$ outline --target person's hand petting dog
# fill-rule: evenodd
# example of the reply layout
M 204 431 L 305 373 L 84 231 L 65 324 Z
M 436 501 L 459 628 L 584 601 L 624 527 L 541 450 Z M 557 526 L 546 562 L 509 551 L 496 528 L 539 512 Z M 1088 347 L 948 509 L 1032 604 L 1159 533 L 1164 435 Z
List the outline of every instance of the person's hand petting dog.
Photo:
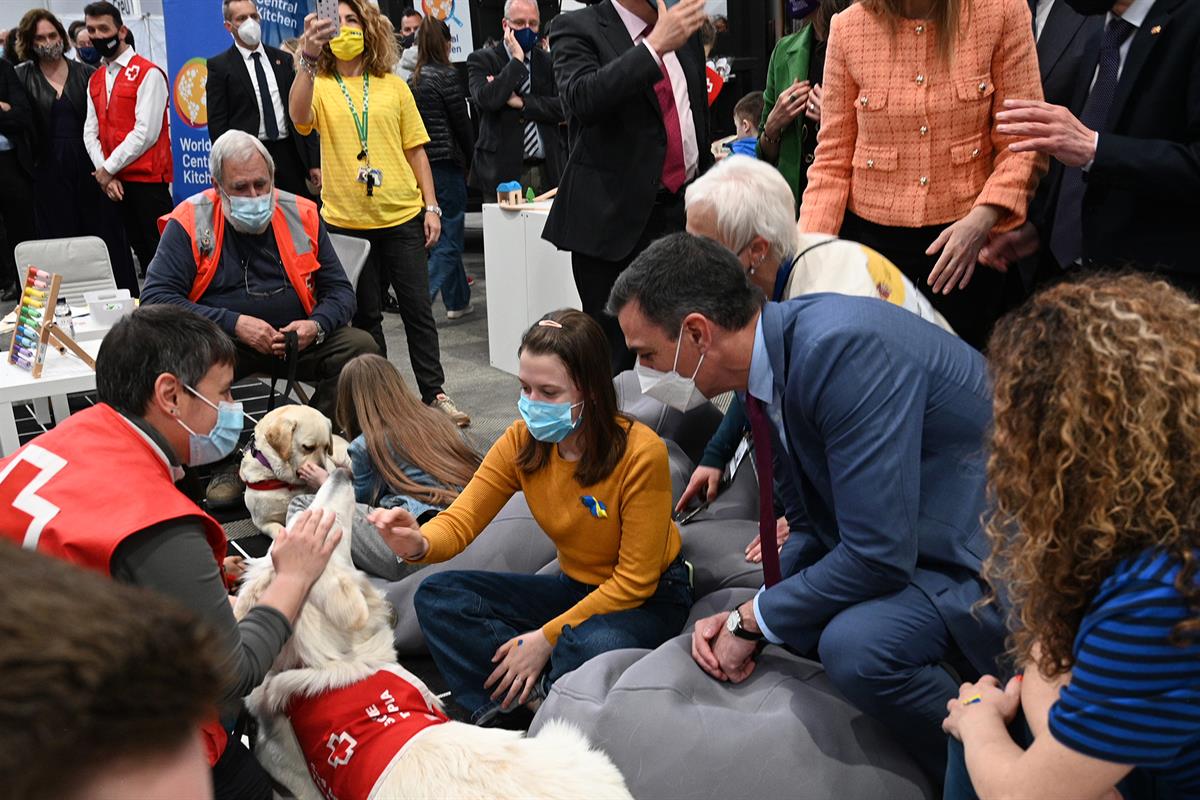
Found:
M 390 509 L 375 509 L 367 515 L 368 521 L 375 526 L 383 540 L 396 555 L 407 561 L 415 561 L 421 559 L 428 551 L 428 541 L 420 531 L 420 525 L 414 516 L 406 509 L 397 507 Z
M 298 471 L 298 477 L 303 480 L 306 486 L 314 491 L 318 491 L 328 478 L 330 474 L 322 467 L 310 462 L 302 465 Z
M 277 535 L 269 551 L 277 574 L 277 581 L 291 576 L 309 588 L 321 575 L 331 555 L 343 537 L 343 530 L 339 527 L 334 531 L 337 520 L 336 514 L 322 510 L 317 511 L 305 510 L 294 518 L 288 528 Z
M 491 662 L 498 664 L 483 686 L 486 690 L 495 687 L 490 699 L 500 700 L 503 711 L 526 703 L 550 657 L 552 647 L 541 629 L 522 634 L 502 644 L 497 650 Z

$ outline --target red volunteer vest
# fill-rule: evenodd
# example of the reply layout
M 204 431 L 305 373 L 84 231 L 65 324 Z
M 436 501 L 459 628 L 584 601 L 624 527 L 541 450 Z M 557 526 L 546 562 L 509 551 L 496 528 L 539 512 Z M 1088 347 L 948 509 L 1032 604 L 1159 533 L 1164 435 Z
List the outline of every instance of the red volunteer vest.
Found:
M 118 72 L 114 80 L 111 94 L 106 93 L 106 70 L 103 65 L 92 74 L 89 83 L 89 92 L 97 115 L 99 139 L 103 155 L 106 159 L 135 127 L 135 108 L 138 89 L 151 70 L 156 70 L 165 75 L 159 67 L 140 55 L 134 54 L 127 67 Z M 168 183 L 172 180 L 173 170 L 167 111 L 164 107 L 161 129 L 157 140 L 140 156 L 119 172 L 116 177 L 123 181 Z
M 373 797 L 380 778 L 417 735 L 432 727 L 450 721 L 445 715 L 429 706 L 417 688 L 393 672 L 381 670 L 365 680 L 311 697 L 296 696 L 292 699 L 287 712 L 315 785 L 327 800 L 365 800 Z
M 111 559 L 119 544 L 131 535 L 159 523 L 182 517 L 196 517 L 201 521 L 218 565 L 226 556 L 226 538 L 220 525 L 175 488 L 169 467 L 140 432 L 108 405 L 98 404 L 71 417 L 0 461 L 0 535 L 27 548 L 111 576 Z M 216 762 L 226 745 L 226 733 L 215 718 L 203 726 L 210 765 Z
M 287 192 L 275 190 L 275 207 L 271 223 L 283 267 L 306 312 L 310 315 L 316 304 L 314 274 L 319 268 L 318 251 L 320 217 L 316 203 Z M 210 285 L 220 265 L 225 221 L 221 206 L 220 193 L 215 189 L 208 189 L 184 200 L 170 214 L 159 217 L 158 226 L 160 236 L 169 220 L 178 222 L 190 238 L 197 272 L 189 297 L 192 302 L 198 302 Z

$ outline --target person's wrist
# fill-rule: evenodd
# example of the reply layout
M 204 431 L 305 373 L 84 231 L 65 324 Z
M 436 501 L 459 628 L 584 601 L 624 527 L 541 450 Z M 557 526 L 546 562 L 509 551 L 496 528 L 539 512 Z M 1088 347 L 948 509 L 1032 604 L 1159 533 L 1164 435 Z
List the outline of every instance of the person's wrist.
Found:
M 742 622 L 743 629 L 750 633 L 762 635 L 762 631 L 755 616 L 754 609 L 754 602 L 750 600 L 738 607 Z

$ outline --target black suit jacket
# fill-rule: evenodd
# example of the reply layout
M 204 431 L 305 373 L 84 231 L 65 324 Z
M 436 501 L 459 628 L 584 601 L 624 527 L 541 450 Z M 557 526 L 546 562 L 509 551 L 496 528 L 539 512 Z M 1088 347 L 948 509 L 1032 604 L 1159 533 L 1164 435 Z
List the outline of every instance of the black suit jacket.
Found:
M 552 55 L 570 131 L 570 155 L 542 236 L 560 249 L 611 261 L 622 260 L 633 251 L 650 217 L 659 189 L 667 142 L 662 113 L 653 87 L 662 77 L 659 65 L 644 44 L 635 47 L 611 0 L 604 0 L 596 5 L 557 17 L 553 28 Z M 699 152 L 699 173 L 712 164 L 703 48 L 697 35 L 676 53 L 685 71 Z
M 1094 163 L 1086 174 L 1083 204 L 1083 256 L 1086 264 L 1097 266 L 1133 266 L 1191 273 L 1200 272 L 1196 254 L 1200 249 L 1200 111 L 1200 0 L 1157 0 L 1132 40 L 1118 83 L 1109 117 L 1101 133 Z M 1087 98 L 1099 50 L 1099 32 L 1091 37 L 1077 73 L 1071 109 L 1078 117 Z M 1047 189 L 1047 214 L 1038 222 L 1044 250 L 1048 250 L 1060 180 Z
M 207 86 L 208 128 L 210 140 L 215 142 L 218 137 L 232 128 L 258 136 L 261 119 L 261 111 L 253 83 L 241 53 L 236 45 L 231 45 L 229 49 L 207 60 L 208 75 Z M 288 98 L 294 77 L 292 57 L 284 51 L 264 45 L 269 66 L 274 72 L 279 88 L 286 119 Z M 288 131 L 303 165 L 308 169 L 320 167 L 319 136 L 315 132 L 307 137 L 297 134 L 288 119 Z
M 502 43 L 496 46 L 475 51 L 467 59 L 470 96 L 478 112 L 479 130 L 472 167 L 473 184 L 480 189 L 486 202 L 491 202 L 500 183 L 521 178 L 524 159 L 524 131 L 527 120 L 536 122 L 542 140 L 549 180 L 557 186 L 565 163 L 564 116 L 556 85 L 550 56 L 539 48 L 530 53 L 531 70 L 511 57 Z M 531 93 L 523 97 L 524 109 L 520 110 L 508 106 L 507 102 L 513 93 L 520 93 L 526 74 L 531 71 Z

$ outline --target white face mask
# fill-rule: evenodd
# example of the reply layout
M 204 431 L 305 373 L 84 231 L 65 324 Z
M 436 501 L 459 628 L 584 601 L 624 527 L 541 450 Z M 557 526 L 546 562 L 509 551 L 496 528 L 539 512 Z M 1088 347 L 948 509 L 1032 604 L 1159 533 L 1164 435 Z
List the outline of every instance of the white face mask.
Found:
M 673 366 L 671 372 L 661 372 L 645 366 L 638 362 L 635 367 L 642 393 L 680 412 L 687 412 L 707 402 L 707 398 L 696 388 L 695 379 L 706 355 L 702 354 L 691 378 L 685 378 L 677 372 L 678 360 L 683 337 L 683 332 L 681 327 Z
M 261 27 L 259 23 L 252 18 L 248 18 L 238 27 L 237 32 L 242 42 L 252 48 L 256 48 L 259 44 L 261 40 Z

